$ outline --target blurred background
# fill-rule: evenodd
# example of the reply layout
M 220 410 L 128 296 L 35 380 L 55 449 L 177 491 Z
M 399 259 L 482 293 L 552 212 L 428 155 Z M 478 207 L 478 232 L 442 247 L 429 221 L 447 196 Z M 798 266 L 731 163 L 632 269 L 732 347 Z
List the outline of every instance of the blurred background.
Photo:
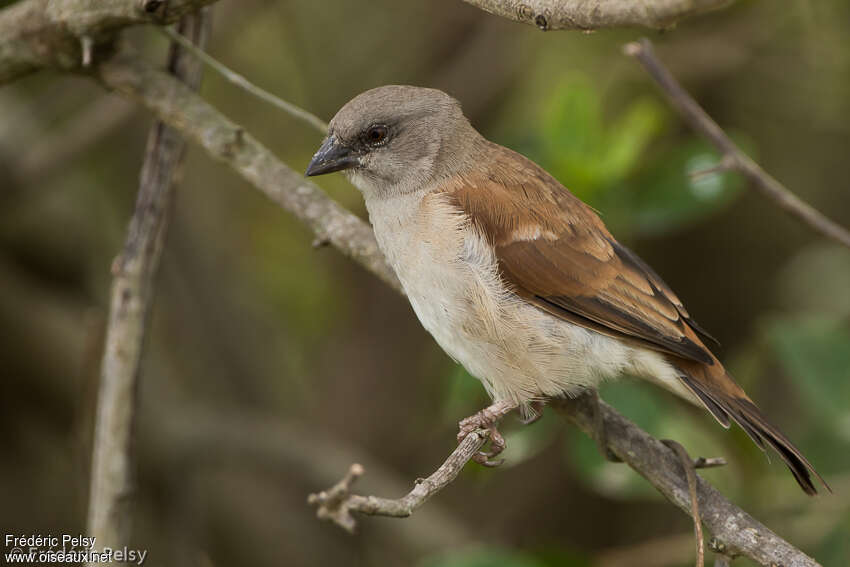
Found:
M 305 497 L 336 482 L 354 461 L 367 468 L 356 491 L 396 498 L 434 470 L 454 447 L 457 421 L 488 402 L 480 384 L 448 359 L 421 327 L 404 299 L 331 248 L 313 249 L 311 233 L 227 168 L 191 146 L 177 195 L 159 279 L 140 388 L 135 545 L 149 550 L 149 565 L 220 565 L 485 567 L 674 566 L 693 564 L 692 524 L 625 465 L 603 462 L 593 443 L 549 411 L 531 427 L 506 419 L 507 463 L 494 471 L 469 464 L 459 479 L 407 520 L 362 517 L 355 537 L 316 519 Z M 817 237 L 754 193 L 735 174 L 688 175 L 717 163 L 718 156 L 675 117 L 636 62 L 621 54 L 621 46 L 643 31 L 545 32 L 496 18 L 459 1 L 225 0 L 215 5 L 209 52 L 251 80 L 327 120 L 351 97 L 370 87 L 392 83 L 432 86 L 453 93 L 482 134 L 533 158 L 599 211 L 614 234 L 654 266 L 722 346 L 717 351 L 741 384 L 827 478 L 836 494 L 807 499 L 778 458 L 767 459 L 738 428 L 726 432 L 707 414 L 649 386 L 625 380 L 605 386 L 602 397 L 654 435 L 678 439 L 693 455 L 726 456 L 730 465 L 701 473 L 738 504 L 827 566 L 850 565 L 850 252 Z M 113 259 L 123 245 L 151 116 L 84 78 L 43 73 L 0 88 L 0 455 L 0 523 L 5 533 L 84 533 L 94 407 Z M 685 21 L 676 30 L 651 34 L 660 58 L 739 144 L 798 195 L 845 226 L 850 226 L 850 4 L 843 0 L 774 2 L 744 0 L 725 10 Z M 318 133 L 206 71 L 201 94 L 261 140 L 294 169 L 302 172 L 321 139 Z M 163 63 L 168 43 L 156 30 L 141 27 L 125 35 L 151 62 Z M 360 195 L 338 174 L 317 181 L 336 199 L 363 217 Z

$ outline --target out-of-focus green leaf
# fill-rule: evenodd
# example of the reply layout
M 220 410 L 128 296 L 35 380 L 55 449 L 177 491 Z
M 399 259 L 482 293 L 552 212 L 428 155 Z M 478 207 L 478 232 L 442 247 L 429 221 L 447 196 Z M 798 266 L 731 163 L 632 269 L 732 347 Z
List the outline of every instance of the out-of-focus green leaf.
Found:
M 827 316 L 816 316 L 777 320 L 771 325 L 768 336 L 775 353 L 786 368 L 796 387 L 807 399 L 810 406 L 829 413 L 835 419 L 842 419 L 850 414 L 848 403 L 850 399 L 850 329 L 846 323 Z M 845 439 L 850 440 L 850 431 L 846 431 Z
M 718 172 L 692 177 L 691 172 L 712 168 L 719 160 L 708 144 L 694 137 L 683 143 L 667 144 L 663 151 L 649 152 L 649 148 L 663 131 L 668 113 L 655 99 L 639 98 L 626 107 L 619 115 L 609 118 L 604 115 L 601 95 L 590 79 L 581 74 L 569 74 L 557 83 L 542 108 L 537 138 L 524 141 L 524 150 L 580 198 L 603 213 L 607 224 L 618 231 L 635 231 L 650 234 L 674 230 L 712 214 L 732 200 L 744 185 L 740 177 L 730 172 Z
M 694 139 L 674 148 L 668 148 L 663 155 L 645 169 L 629 183 L 629 191 L 633 192 L 632 203 L 633 220 L 637 231 L 646 234 L 660 233 L 679 228 L 701 219 L 720 209 L 734 199 L 743 187 L 743 181 L 737 174 L 730 172 L 715 172 L 693 177 L 694 173 L 711 168 L 718 163 L 719 158 L 706 142 Z
M 647 99 L 641 99 L 632 104 L 624 113 L 609 124 L 605 122 L 599 94 L 585 75 L 576 74 L 563 78 L 553 90 L 549 99 L 543 106 L 538 154 L 543 166 L 568 185 L 580 198 L 593 202 L 595 197 L 623 180 L 632 170 L 647 145 L 663 126 L 663 112 L 657 102 Z

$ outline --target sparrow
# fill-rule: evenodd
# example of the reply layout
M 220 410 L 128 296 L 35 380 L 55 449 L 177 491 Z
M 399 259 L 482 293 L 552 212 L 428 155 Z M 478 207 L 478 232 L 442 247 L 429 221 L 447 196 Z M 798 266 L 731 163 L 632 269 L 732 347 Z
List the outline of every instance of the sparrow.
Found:
M 480 428 L 489 429 L 490 451 L 477 454 L 475 460 L 487 465 L 506 445 L 496 426 L 502 417 L 517 408 L 531 416 L 549 398 L 578 395 L 624 373 L 640 377 L 708 410 L 725 429 L 736 422 L 763 451 L 768 445 L 777 452 L 805 493 L 816 494 L 812 474 L 829 488 L 802 453 L 762 413 L 702 340 L 709 337 L 695 322 L 676 295 L 647 264 L 613 237 L 596 213 L 538 165 L 522 155 L 483 138 L 464 115 L 459 102 L 439 89 L 390 85 L 366 91 L 345 104 L 330 122 L 328 134 L 306 169 L 307 177 L 342 171 L 362 193 L 378 244 L 397 276 L 419 320 L 446 353 L 481 381 L 494 404 L 459 422 L 459 439 Z

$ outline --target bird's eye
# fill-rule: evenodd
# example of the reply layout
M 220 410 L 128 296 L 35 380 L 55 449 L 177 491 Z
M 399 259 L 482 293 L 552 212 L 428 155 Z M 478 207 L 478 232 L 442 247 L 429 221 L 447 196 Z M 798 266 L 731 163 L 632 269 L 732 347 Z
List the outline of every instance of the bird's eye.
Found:
M 388 134 L 388 130 L 386 126 L 382 125 L 372 125 L 364 132 L 365 141 L 372 146 L 377 146 L 382 144 L 387 140 Z

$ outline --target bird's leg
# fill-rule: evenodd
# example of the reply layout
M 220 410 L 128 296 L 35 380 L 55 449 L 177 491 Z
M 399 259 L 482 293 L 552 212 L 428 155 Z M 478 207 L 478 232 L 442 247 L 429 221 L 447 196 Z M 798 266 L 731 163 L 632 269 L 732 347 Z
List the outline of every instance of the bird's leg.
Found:
M 594 388 L 589 390 L 590 401 L 593 409 L 594 427 L 594 432 L 593 436 L 599 450 L 606 460 L 617 463 L 623 461 L 613 453 L 608 446 L 606 427 L 603 418 L 598 391 Z
M 459 431 L 457 437 L 459 442 L 478 429 L 487 429 L 489 433 L 490 451 L 479 451 L 472 459 L 484 466 L 492 467 L 497 466 L 503 462 L 502 460 L 492 461 L 491 459 L 501 453 L 506 445 L 503 437 L 497 429 L 498 422 L 508 413 L 516 408 L 518 404 L 505 400 L 501 400 L 460 421 L 458 425 Z

